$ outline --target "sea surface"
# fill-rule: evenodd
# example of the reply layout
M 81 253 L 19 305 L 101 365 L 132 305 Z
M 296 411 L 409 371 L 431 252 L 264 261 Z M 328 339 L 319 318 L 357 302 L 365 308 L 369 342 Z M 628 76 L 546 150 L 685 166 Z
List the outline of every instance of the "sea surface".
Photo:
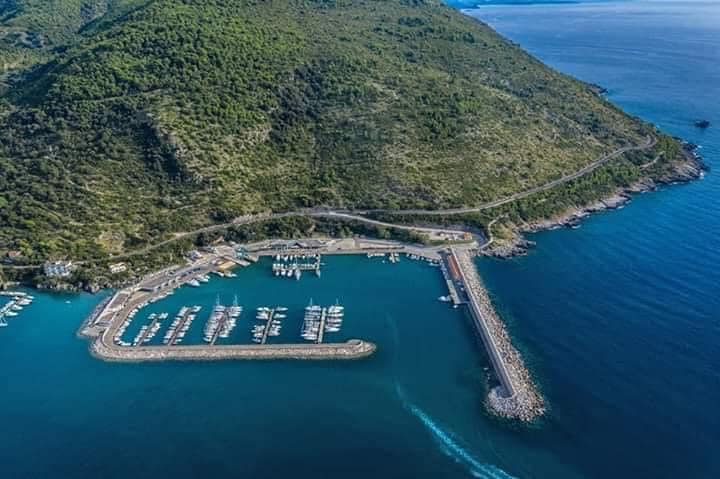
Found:
M 533 428 L 521 427 L 488 417 L 482 406 L 487 363 L 463 313 L 436 300 L 446 292 L 437 268 L 404 258 L 397 265 L 363 257 L 326 257 L 322 278 L 306 275 L 299 281 L 272 277 L 265 262 L 240 271 L 236 279 L 215 278 L 201 289 L 184 288 L 152 308 L 174 314 L 182 303 L 205 306 L 187 341 L 199 340 L 201 326 L 216 299 L 228 304 L 236 297 L 245 308 L 232 340 L 247 341 L 255 306 L 287 305 L 290 314 L 281 339 L 292 340 L 299 331 L 299 318 L 305 305 L 342 303 L 347 309 L 343 329 L 333 340 L 361 337 L 379 344 L 376 356 L 356 362 L 255 362 L 109 364 L 90 357 L 85 341 L 76 337 L 77 327 L 103 296 L 35 294 L 36 301 L 0 331 L 0 478 L 250 477 L 527 478 L 720 478 L 720 179 L 712 169 L 703 180 L 638 196 L 622 210 L 595 215 L 576 230 L 560 230 L 533 235 L 537 245 L 527 257 L 507 261 L 479 260 L 477 265 L 551 407 L 548 416 Z M 562 72 L 607 87 L 609 100 L 667 131 L 699 145 L 709 166 L 720 166 L 720 2 L 637 1 L 506 5 L 486 5 L 466 10 Z M 694 128 L 693 121 L 704 117 L 714 124 L 707 131 Z

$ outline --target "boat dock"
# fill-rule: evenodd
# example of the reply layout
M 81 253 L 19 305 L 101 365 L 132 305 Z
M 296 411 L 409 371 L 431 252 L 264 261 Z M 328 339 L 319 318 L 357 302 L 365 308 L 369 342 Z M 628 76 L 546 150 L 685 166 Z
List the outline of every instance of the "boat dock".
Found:
M 194 313 L 188 308 L 180 317 L 180 319 L 171 335 L 168 340 L 166 346 L 168 347 L 175 346 L 183 329 L 187 323 L 191 315 Z
M 221 313 L 219 322 L 212 335 L 211 339 L 209 343 L 211 345 L 215 345 L 220 334 L 229 318 L 229 312 L 226 310 Z
M 274 261 L 272 264 L 272 273 L 276 276 L 300 279 L 303 271 L 313 271 L 318 278 L 321 274 L 321 254 L 313 253 L 295 251 L 291 255 L 286 252 L 274 254 Z
M 462 285 L 460 276 L 455 259 L 450 254 L 441 254 L 440 268 L 448 290 L 450 299 L 455 307 L 467 303 L 464 294 L 462 298 L 457 287 Z
M 276 312 L 276 308 L 271 308 L 268 314 L 268 319 L 266 320 L 266 324 L 264 328 L 263 333 L 260 344 L 264 345 L 267 343 L 267 339 L 271 328 L 271 323 L 274 317 Z
M 476 330 L 481 338 L 500 386 L 492 388 L 488 396 L 488 404 L 491 410 L 501 416 L 529 421 L 544 413 L 543 401 L 536 389 L 528 372 L 519 354 L 512 344 L 504 325 L 498 316 L 482 283 L 470 253 L 467 249 L 451 247 L 445 259 L 451 281 L 461 291 Z
M 323 342 L 324 335 L 325 329 L 325 325 L 327 318 L 327 308 L 322 308 L 321 312 L 320 321 L 320 327 L 318 333 L 318 337 L 316 343 L 318 344 L 322 344 Z
M 146 341 L 146 339 L 153 329 L 157 327 L 157 325 L 160 321 L 160 315 L 155 315 L 150 324 L 143 332 L 140 336 L 135 347 L 139 347 L 143 345 Z

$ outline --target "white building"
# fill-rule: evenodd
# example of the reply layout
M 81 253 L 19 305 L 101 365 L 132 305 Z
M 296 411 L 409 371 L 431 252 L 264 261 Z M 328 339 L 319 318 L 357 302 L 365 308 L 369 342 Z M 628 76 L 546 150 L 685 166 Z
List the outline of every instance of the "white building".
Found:
M 109 269 L 111 274 L 115 274 L 124 272 L 127 270 L 127 266 L 125 263 L 121 262 L 120 263 L 116 263 L 112 264 L 109 265 Z
M 46 276 L 51 277 L 66 277 L 70 275 L 73 267 L 72 262 L 68 261 L 56 261 L 54 262 L 46 262 L 44 265 L 44 272 Z

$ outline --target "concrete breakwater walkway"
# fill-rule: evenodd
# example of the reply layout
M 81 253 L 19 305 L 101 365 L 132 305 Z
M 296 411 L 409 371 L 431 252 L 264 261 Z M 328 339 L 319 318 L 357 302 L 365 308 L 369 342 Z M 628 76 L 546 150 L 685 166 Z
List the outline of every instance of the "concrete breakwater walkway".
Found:
M 371 355 L 377 347 L 372 343 L 356 339 L 350 340 L 344 343 L 330 344 L 285 344 L 263 345 L 219 345 L 157 346 L 145 346 L 136 348 L 122 347 L 107 343 L 98 337 L 92 344 L 91 351 L 95 357 L 108 361 L 134 362 L 155 361 L 180 360 L 208 361 L 213 360 L 258 360 L 281 359 L 312 360 L 347 359 L 356 359 Z
M 537 391 L 520 355 L 513 345 L 503 323 L 498 316 L 483 285 L 468 249 L 451 247 L 450 252 L 451 269 L 456 269 L 464 291 L 471 316 L 486 349 L 500 384 L 491 390 L 488 396 L 488 405 L 491 411 L 503 417 L 519 419 L 525 421 L 530 421 L 543 414 L 545 410 L 542 398 Z

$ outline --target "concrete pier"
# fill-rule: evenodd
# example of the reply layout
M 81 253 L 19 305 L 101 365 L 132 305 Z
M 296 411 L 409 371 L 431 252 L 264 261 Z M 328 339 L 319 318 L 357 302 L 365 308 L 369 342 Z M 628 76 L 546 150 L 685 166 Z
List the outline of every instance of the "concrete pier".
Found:
M 451 247 L 446 259 L 450 273 L 464 294 L 470 315 L 487 352 L 500 385 L 489 392 L 488 405 L 492 411 L 501 416 L 529 421 L 543 414 L 544 408 L 543 402 L 519 354 L 512 344 L 504 325 L 496 313 L 478 274 L 471 255 L 467 249 Z
M 275 315 L 276 309 L 272 308 L 269 313 L 266 322 L 261 341 L 260 345 L 265 345 L 267 342 L 268 335 L 271 328 L 271 323 Z
M 91 350 L 92 354 L 102 360 L 124 362 L 165 361 L 171 360 L 192 361 L 231 360 L 264 360 L 285 359 L 308 360 L 339 360 L 358 359 L 371 355 L 377 349 L 373 343 L 357 339 L 353 339 L 344 343 L 308 344 L 237 345 L 183 345 L 170 348 L 162 346 L 147 346 L 140 348 L 131 348 L 117 346 L 102 340 L 97 340 L 92 343 Z
M 145 341 L 145 340 L 150 333 L 151 329 L 160 321 L 158 314 L 151 322 L 143 333 L 139 339 L 138 344 L 134 347 L 138 347 L 142 346 Z
M 168 347 L 175 346 L 178 339 L 179 334 L 181 333 L 182 329 L 187 322 L 189 317 L 192 313 L 190 311 L 186 311 L 182 318 L 175 329 L 166 346 Z
M 321 312 L 320 327 L 319 325 L 318 337 L 316 343 L 318 344 L 323 344 L 325 325 L 327 317 L 327 308 L 322 308 Z
M 209 343 L 211 346 L 215 344 L 218 338 L 220 333 L 224 327 L 226 322 L 229 318 L 227 309 L 223 311 L 221 319 L 218 324 L 217 328 L 215 330 Z

